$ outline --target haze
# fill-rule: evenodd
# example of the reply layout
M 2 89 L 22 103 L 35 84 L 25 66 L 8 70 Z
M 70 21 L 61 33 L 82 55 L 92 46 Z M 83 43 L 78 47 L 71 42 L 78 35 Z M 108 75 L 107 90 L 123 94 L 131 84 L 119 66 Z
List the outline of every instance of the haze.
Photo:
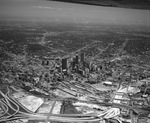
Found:
M 85 5 L 69 3 L 58 2 L 42 0 L 0 0 L 0 19 L 3 20 L 7 18 L 12 19 L 22 19 L 33 20 L 33 19 L 41 21 L 58 21 L 80 23 L 91 23 L 112 24 L 116 24 L 131 25 L 135 25 L 150 26 L 150 10 L 127 9 L 123 8 L 105 7 L 97 6 Z

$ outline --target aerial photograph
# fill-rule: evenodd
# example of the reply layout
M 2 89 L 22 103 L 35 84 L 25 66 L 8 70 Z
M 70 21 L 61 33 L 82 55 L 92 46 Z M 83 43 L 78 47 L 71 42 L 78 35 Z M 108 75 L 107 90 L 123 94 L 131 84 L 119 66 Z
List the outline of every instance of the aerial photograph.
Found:
M 0 123 L 150 123 L 150 0 L 0 0 Z

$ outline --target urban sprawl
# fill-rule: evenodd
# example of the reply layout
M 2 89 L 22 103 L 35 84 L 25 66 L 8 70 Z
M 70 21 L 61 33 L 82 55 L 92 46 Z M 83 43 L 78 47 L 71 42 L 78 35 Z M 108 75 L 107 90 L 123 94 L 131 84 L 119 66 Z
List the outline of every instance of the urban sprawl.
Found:
M 40 65 L 44 68 L 40 74 L 36 74 L 25 72 L 16 74 L 13 82 L 6 79 L 0 87 L 1 88 L 0 95 L 2 100 L 0 102 L 1 110 L 0 117 L 0 122 L 6 122 L 4 121 L 13 122 L 30 122 L 28 123 L 37 122 L 48 122 L 46 123 L 55 122 L 81 122 L 104 123 L 146 123 L 150 122 L 149 118 L 150 118 L 150 66 L 139 66 L 135 64 L 125 64 L 121 58 L 116 58 L 109 60 L 90 60 L 86 58 L 85 53 L 81 52 L 72 56 L 60 58 L 58 57 L 54 59 L 48 60 L 42 60 Z

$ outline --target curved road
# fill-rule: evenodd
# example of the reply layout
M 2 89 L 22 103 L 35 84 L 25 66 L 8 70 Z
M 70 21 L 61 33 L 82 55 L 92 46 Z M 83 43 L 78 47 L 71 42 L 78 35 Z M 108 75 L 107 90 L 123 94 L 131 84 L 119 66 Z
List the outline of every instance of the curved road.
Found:
M 4 112 L 3 114 L 0 114 L 0 122 L 4 121 L 8 121 L 18 119 L 23 119 L 34 120 L 50 121 L 70 122 L 83 122 L 98 121 L 102 120 L 102 117 L 107 119 L 111 118 L 116 117 L 120 114 L 120 108 L 125 108 L 130 110 L 134 110 L 142 112 L 148 112 L 148 110 L 137 108 L 139 107 L 127 106 L 123 105 L 114 103 L 98 102 L 88 101 L 80 101 L 80 100 L 77 102 L 91 104 L 95 104 L 105 106 L 109 106 L 113 107 L 108 110 L 102 113 L 97 115 L 98 114 L 92 114 L 94 115 L 88 114 L 52 114 L 52 112 L 54 111 L 50 110 L 49 113 L 45 114 L 33 113 L 35 112 L 30 111 L 20 104 L 17 100 L 13 99 L 10 95 L 13 91 L 9 86 L 10 85 L 6 85 L 4 86 L 0 86 L 0 105 Z M 55 102 L 58 101 L 63 101 L 63 99 L 54 99 Z M 55 109 L 54 108 L 55 104 L 51 107 L 54 107 L 50 109 Z

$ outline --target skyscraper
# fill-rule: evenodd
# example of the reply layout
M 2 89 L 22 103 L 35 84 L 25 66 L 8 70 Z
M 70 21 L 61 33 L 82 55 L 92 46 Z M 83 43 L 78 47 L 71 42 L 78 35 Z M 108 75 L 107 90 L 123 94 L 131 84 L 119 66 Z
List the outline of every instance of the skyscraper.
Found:
M 75 62 L 75 64 L 79 64 L 79 57 L 76 53 Z
M 48 62 L 47 60 L 46 65 L 49 65 L 49 61 Z
M 80 56 L 81 62 L 83 63 L 85 58 L 85 54 L 83 53 L 81 53 Z
M 42 65 L 45 65 L 45 61 L 42 60 Z
M 63 59 L 62 60 L 62 70 L 67 70 L 67 59 L 65 58 Z
M 73 60 L 71 64 L 72 64 L 72 70 L 75 70 L 75 58 L 73 58 Z

